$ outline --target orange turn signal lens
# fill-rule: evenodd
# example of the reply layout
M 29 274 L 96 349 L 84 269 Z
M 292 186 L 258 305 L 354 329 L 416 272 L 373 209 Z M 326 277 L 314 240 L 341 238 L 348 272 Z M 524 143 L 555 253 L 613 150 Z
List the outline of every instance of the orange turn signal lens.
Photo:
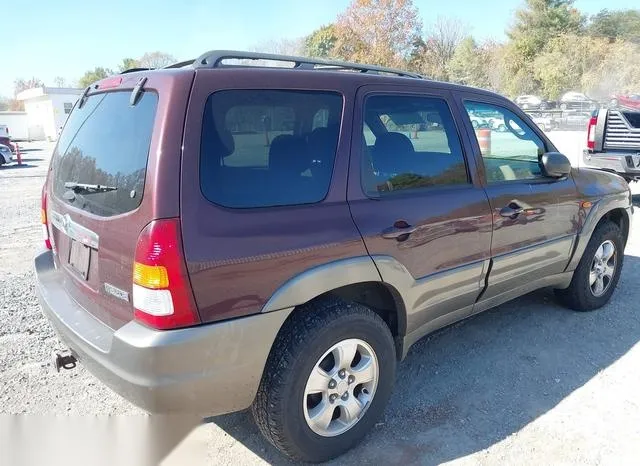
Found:
M 43 209 L 41 209 L 41 223 L 43 224 L 47 224 L 47 218 L 46 211 Z
M 133 281 L 135 284 L 152 289 L 159 289 L 168 288 L 169 284 L 169 280 L 167 270 L 164 266 L 151 266 L 135 262 L 134 261 Z

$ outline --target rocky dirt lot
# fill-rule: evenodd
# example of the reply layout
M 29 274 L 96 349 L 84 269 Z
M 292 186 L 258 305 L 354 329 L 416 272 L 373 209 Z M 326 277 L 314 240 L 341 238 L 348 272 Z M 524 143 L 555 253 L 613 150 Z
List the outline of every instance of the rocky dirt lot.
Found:
M 640 221 L 636 215 L 633 235 L 627 247 L 622 277 L 611 303 L 598 312 L 582 314 L 571 312 L 557 305 L 550 290 L 536 292 L 432 335 L 414 346 L 399 369 L 394 395 L 384 417 L 362 444 L 334 464 L 550 464 L 637 464 L 640 457 L 640 314 L 638 304 L 640 300 Z M 0 166 L 0 414 L 143 415 L 140 411 L 105 387 L 81 367 L 55 375 L 49 366 L 49 353 L 58 344 L 35 299 L 31 268 L 32 257 L 42 244 L 39 220 L 40 192 L 52 147 L 49 143 L 25 143 L 24 166 Z M 242 464 L 287 463 L 259 435 L 246 412 L 214 418 L 194 431 L 166 461 L 171 464 L 184 464 L 187 457 L 211 464 Z M 551 133 L 552 139 L 576 161 L 583 135 Z

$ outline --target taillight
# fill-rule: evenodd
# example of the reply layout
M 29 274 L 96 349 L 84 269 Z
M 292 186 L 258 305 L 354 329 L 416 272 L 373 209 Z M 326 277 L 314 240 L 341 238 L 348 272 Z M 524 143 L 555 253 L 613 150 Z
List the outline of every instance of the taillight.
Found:
M 597 120 L 597 117 L 591 117 L 588 123 L 587 134 L 588 135 L 587 140 L 587 148 L 590 150 L 595 150 L 595 136 Z
M 171 329 L 193 325 L 200 322 L 186 269 L 183 253 L 179 219 L 163 219 L 150 222 L 140 234 L 136 248 L 133 272 L 133 297 L 134 315 L 137 320 L 157 329 Z
M 43 236 L 46 248 L 51 250 L 52 248 L 48 227 L 47 214 L 47 202 L 46 183 L 42 187 L 41 204 L 41 220 Z

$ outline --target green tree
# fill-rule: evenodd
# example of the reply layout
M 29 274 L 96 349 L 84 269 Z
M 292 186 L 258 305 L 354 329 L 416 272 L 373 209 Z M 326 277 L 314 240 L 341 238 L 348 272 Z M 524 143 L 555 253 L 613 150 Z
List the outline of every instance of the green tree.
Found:
M 487 72 L 486 64 L 488 59 L 487 52 L 477 45 L 475 41 L 472 37 L 467 37 L 457 46 L 453 55 L 447 66 L 450 81 L 458 83 L 478 87 L 489 87 L 489 78 Z
M 510 40 L 505 49 L 504 64 L 504 77 L 505 91 L 511 95 L 535 91 L 539 84 L 535 81 L 533 65 L 535 59 L 540 54 L 547 43 L 554 38 L 564 34 L 578 34 L 583 31 L 585 18 L 573 5 L 573 0 L 526 0 L 524 7 L 516 11 L 514 25 L 507 33 Z
M 606 39 L 567 34 L 551 39 L 543 51 L 534 61 L 534 77 L 537 81 L 543 94 L 548 98 L 555 99 L 568 90 L 583 89 L 582 79 L 585 74 L 593 72 L 606 57 L 609 52 L 609 45 Z
M 335 53 L 334 48 L 338 39 L 336 33 L 334 24 L 327 25 L 317 29 L 304 38 L 304 51 L 305 55 L 315 57 L 331 57 Z
M 84 88 L 99 80 L 107 77 L 113 73 L 113 71 L 107 68 L 97 67 L 92 70 L 89 70 L 79 79 L 78 83 L 80 87 Z
M 600 54 L 600 58 L 582 75 L 581 80 L 582 88 L 589 92 L 593 97 L 607 98 L 616 93 L 626 94 L 631 93 L 637 93 L 640 88 L 640 51 L 640 44 L 623 41 L 616 41 L 608 45 L 605 52 Z
M 593 36 L 607 38 L 612 42 L 617 39 L 627 40 L 636 43 L 640 43 L 640 9 L 632 9 L 611 11 L 607 9 L 603 9 L 598 13 L 590 18 L 589 24 L 587 29 L 589 34 Z
M 335 24 L 336 40 L 334 49 L 336 56 L 349 60 L 387 66 L 404 66 L 410 54 L 415 40 L 420 36 L 422 25 L 418 11 L 413 4 L 412 0 L 353 0 L 349 7 L 338 18 Z
M 118 66 L 118 71 L 123 72 L 127 70 L 139 67 L 138 62 L 136 59 L 130 58 L 123 58 L 121 62 Z

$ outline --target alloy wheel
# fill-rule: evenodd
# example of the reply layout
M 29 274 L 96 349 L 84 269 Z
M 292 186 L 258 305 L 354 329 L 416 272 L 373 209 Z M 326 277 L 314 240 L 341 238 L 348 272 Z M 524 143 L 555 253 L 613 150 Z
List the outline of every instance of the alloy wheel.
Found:
M 303 399 L 303 409 L 305 420 L 312 431 L 321 436 L 330 437 L 340 435 L 355 426 L 371 404 L 378 384 L 379 374 L 379 364 L 373 348 L 361 339 L 346 339 L 335 344 L 318 360 L 309 376 L 305 387 Z
M 611 240 L 606 240 L 597 248 L 591 267 L 589 277 L 589 283 L 592 294 L 597 298 L 605 294 L 612 282 L 615 273 L 617 258 L 617 254 L 615 245 Z

